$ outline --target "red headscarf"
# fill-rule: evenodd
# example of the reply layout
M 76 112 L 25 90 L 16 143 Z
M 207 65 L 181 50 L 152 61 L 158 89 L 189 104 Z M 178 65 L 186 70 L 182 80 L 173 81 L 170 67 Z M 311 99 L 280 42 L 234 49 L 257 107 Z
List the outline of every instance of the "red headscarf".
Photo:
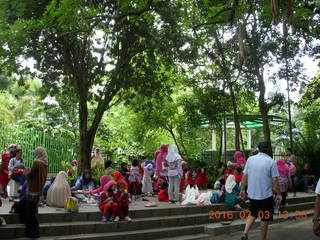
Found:
M 126 189 L 128 189 L 128 184 L 125 180 L 121 173 L 118 171 L 116 171 L 112 173 L 112 176 L 117 183 L 123 182 L 122 183 L 124 184 Z
M 166 162 L 166 156 L 168 152 L 168 145 L 162 145 L 160 149 L 160 153 L 157 155 L 156 164 L 156 174 L 159 176 L 162 171 L 162 164 L 165 160 Z

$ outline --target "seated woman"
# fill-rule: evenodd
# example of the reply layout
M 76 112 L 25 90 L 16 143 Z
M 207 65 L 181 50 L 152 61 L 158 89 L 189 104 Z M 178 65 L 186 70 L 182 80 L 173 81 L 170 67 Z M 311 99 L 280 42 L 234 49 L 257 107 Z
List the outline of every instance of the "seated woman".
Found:
M 51 176 L 50 182 L 44 186 L 43 195 L 44 200 L 46 201 L 47 197 L 47 194 L 49 189 L 52 185 L 53 184 L 56 177 L 54 175 L 52 178 Z
M 229 175 L 226 182 L 225 187 L 225 203 L 227 203 L 229 207 L 234 208 L 240 211 L 244 209 L 239 205 L 243 202 L 239 195 L 240 191 L 240 189 L 239 184 L 236 183 L 236 179 L 234 175 Z
M 25 169 L 24 162 L 22 158 L 22 150 L 18 148 L 15 151 L 16 156 L 14 158 L 10 159 L 8 168 L 11 173 L 11 179 L 12 179 L 17 182 L 20 183 L 21 187 L 23 185 L 25 181 L 25 177 L 24 170 Z
M 56 177 L 53 183 L 49 189 L 47 194 L 47 198 L 46 201 L 48 206 L 56 207 L 60 207 L 60 208 L 64 207 L 64 204 L 68 197 L 71 197 L 71 194 L 70 187 L 67 181 L 67 173 L 63 171 L 60 171 Z
M 91 197 L 90 192 L 90 191 L 95 189 L 97 184 L 96 183 L 96 182 L 92 177 L 91 171 L 89 170 L 85 170 L 84 169 L 83 174 L 77 181 L 75 186 L 71 188 L 72 193 L 73 192 L 79 191 L 82 193 L 74 193 L 73 196 L 77 198 L 79 201 L 83 201 Z
M 316 185 L 316 180 L 315 175 L 312 169 L 310 164 L 308 163 L 307 162 L 304 166 L 304 168 L 301 172 L 301 179 L 299 180 L 299 184 L 303 184 L 304 190 L 305 191 L 309 190 L 308 189 L 308 186 L 312 186 L 315 187 Z

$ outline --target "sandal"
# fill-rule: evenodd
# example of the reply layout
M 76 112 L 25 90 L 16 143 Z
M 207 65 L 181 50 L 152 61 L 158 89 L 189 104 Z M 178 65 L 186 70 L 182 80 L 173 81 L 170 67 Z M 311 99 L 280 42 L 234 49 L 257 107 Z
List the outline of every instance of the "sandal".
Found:
M 243 233 L 241 237 L 241 240 L 248 240 L 248 234 L 244 233 Z

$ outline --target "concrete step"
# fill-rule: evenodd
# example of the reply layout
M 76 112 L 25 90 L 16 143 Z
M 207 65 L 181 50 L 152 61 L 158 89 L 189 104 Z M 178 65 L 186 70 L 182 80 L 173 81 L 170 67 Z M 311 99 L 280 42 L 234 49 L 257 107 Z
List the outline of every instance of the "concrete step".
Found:
M 166 216 L 158 217 L 150 217 L 133 219 L 133 222 L 127 222 L 121 221 L 118 223 L 105 223 L 99 222 L 100 217 L 94 220 L 88 221 L 77 221 L 66 223 L 67 222 L 40 223 L 40 232 L 41 236 L 53 236 L 68 235 L 92 233 L 115 232 L 162 228 L 173 226 L 181 227 L 180 226 L 198 225 L 219 222 L 225 220 L 234 220 L 246 217 L 242 214 L 245 212 L 233 211 L 221 211 L 212 209 L 212 210 L 205 213 Z M 5 227 L 0 228 L 0 235 L 9 239 L 13 236 L 18 237 L 24 237 L 24 225 L 20 224 L 10 224 Z M 285 211 L 292 212 L 312 209 L 314 204 L 315 203 L 303 203 L 290 205 L 285 209 L 280 210 Z
M 225 211 L 230 210 L 226 204 L 213 204 L 208 206 L 171 206 L 166 208 L 160 207 L 156 208 L 134 209 L 129 212 L 131 218 L 136 219 L 140 218 L 153 217 L 157 217 L 177 215 L 187 215 L 194 214 L 207 213 L 210 211 Z M 51 213 L 39 213 L 39 222 L 42 223 L 67 222 L 84 221 L 96 221 L 101 218 L 101 214 L 98 210 L 94 212 L 91 212 L 68 213 L 63 210 L 59 212 Z M 310 202 L 315 202 L 315 196 L 304 196 L 306 197 L 289 198 L 287 202 L 289 205 Z M 18 215 L 8 213 L 2 215 L 6 220 L 7 224 L 19 224 L 19 219 Z M 291 209 L 292 212 L 295 209 Z
M 215 223 L 206 225 L 204 228 L 205 233 L 214 236 L 223 235 L 227 235 L 236 232 L 240 231 L 239 232 L 243 231 L 244 228 L 246 223 L 246 220 L 241 220 L 239 219 L 234 221 L 229 225 L 222 225 L 219 223 Z M 284 222 L 284 221 L 296 219 L 296 221 L 304 221 L 305 219 L 306 218 L 300 219 L 296 213 L 289 213 L 288 218 L 283 215 L 274 215 L 274 219 L 273 220 L 270 224 L 274 224 Z M 255 228 L 259 227 L 261 222 L 258 218 L 252 227 Z M 307 210 L 306 213 L 306 217 L 309 217 L 313 215 L 313 210 Z
M 91 240 L 106 240 L 104 239 L 113 240 L 133 240 L 131 239 L 140 240 L 151 240 L 165 238 L 171 239 L 178 236 L 187 235 L 193 235 L 202 234 L 204 229 L 204 225 L 190 225 L 192 226 L 173 227 L 150 229 L 147 228 L 142 230 L 133 231 L 113 232 L 102 233 L 84 234 L 80 234 L 65 236 L 41 237 L 41 240 L 84 240 L 82 239 Z M 27 238 L 16 238 L 16 240 L 23 240 Z
M 152 208 L 138 209 L 130 210 L 129 214 L 132 219 L 136 219 L 150 217 L 160 217 L 176 215 L 189 215 L 207 213 L 212 210 L 226 210 L 228 209 L 227 205 L 223 204 L 212 204 L 214 205 L 202 206 L 178 206 L 163 208 Z M 67 222 L 86 221 L 98 221 L 101 217 L 101 212 L 99 212 L 97 207 L 97 212 L 86 212 L 72 213 L 68 213 L 63 210 L 62 212 L 48 213 L 39 213 L 39 222 L 42 223 Z M 16 224 L 20 223 L 18 214 L 2 214 L 8 224 Z

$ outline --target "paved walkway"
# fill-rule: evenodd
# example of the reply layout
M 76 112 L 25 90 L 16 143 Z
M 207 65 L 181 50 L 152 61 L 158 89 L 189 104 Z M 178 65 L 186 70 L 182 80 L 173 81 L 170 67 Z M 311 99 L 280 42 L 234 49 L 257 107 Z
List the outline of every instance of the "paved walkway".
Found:
M 158 206 L 153 208 L 164 208 L 179 207 L 183 207 L 183 206 L 179 204 L 171 205 L 165 202 L 159 202 L 156 197 L 147 197 L 149 200 L 154 202 L 159 205 Z M 62 208 L 57 208 L 45 206 L 41 207 L 39 207 L 39 213 L 54 213 L 64 211 Z M 0 209 L 0 215 L 3 214 L 8 214 L 9 211 L 11 207 L 12 203 L 7 200 L 3 200 L 3 205 Z M 132 205 L 130 205 L 130 209 L 145 209 L 147 208 L 143 206 L 149 202 L 145 201 L 141 201 L 143 200 L 139 199 Z M 78 210 L 81 212 L 96 212 L 98 211 L 98 207 L 96 206 L 83 206 Z M 297 194 L 298 197 L 305 196 L 312 196 L 315 194 L 311 193 L 302 193 L 302 192 Z M 289 198 L 293 198 L 292 193 L 289 193 Z
M 290 240 L 288 239 L 295 240 L 319 240 L 320 238 L 313 234 L 311 217 L 310 219 L 304 220 L 289 220 L 286 222 L 270 225 L 268 233 L 268 240 Z M 237 232 L 239 233 L 235 233 L 228 235 L 222 235 L 217 237 L 213 237 L 212 240 L 240 240 L 241 232 Z M 249 233 L 249 240 L 260 240 L 260 230 L 256 229 Z

